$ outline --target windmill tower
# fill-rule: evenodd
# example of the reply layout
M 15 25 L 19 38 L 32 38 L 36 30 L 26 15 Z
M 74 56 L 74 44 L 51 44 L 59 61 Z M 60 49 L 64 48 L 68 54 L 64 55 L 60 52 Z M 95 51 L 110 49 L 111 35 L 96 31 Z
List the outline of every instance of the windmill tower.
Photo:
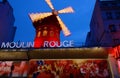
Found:
M 73 7 L 68 7 L 58 11 L 54 9 L 53 4 L 52 6 L 51 0 L 45 0 L 47 4 L 48 4 L 52 11 L 53 12 L 41 13 L 33 13 L 29 14 L 29 15 L 36 30 L 36 36 L 34 40 L 34 47 L 36 48 L 45 47 L 44 44 L 45 41 L 49 41 L 47 42 L 53 41 L 58 43 L 59 45 L 60 41 L 60 31 L 62 30 L 65 36 L 69 36 L 71 34 L 67 27 L 65 25 L 62 21 L 58 15 L 58 14 L 67 13 L 72 13 L 75 11 L 71 8 Z

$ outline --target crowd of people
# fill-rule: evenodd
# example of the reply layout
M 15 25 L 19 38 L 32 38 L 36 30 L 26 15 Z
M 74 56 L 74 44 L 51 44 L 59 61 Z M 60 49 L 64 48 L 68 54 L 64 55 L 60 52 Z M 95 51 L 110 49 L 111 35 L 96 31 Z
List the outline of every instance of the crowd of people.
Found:
M 76 61 L 72 60 L 44 60 L 44 61 L 42 60 L 40 61 L 31 61 L 30 63 L 30 67 L 29 78 L 111 78 L 110 75 L 111 77 L 110 73 L 109 66 L 106 60 L 85 60 L 81 62 L 81 61 L 74 62 Z
M 0 61 L 0 78 L 3 77 L 1 78 L 6 78 L 10 77 L 8 78 L 19 77 L 27 77 L 28 70 L 28 66 L 26 62 L 26 61 L 17 62 L 15 61 Z

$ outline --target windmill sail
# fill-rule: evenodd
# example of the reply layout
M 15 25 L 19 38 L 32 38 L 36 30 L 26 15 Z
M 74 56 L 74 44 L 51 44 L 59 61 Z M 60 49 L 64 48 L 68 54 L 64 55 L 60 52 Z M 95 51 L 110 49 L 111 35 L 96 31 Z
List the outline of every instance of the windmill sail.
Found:
M 62 29 L 65 36 L 69 36 L 71 34 L 67 27 L 65 25 L 62 21 L 58 15 L 57 18 L 60 24 L 60 26 Z
M 52 12 L 44 13 L 39 13 L 33 14 L 33 13 L 28 15 L 30 16 L 30 17 L 33 22 L 40 20 L 52 15 L 55 15 L 58 21 L 63 32 L 65 36 L 69 36 L 71 34 L 67 27 L 65 25 L 62 21 L 58 15 L 58 14 L 67 13 L 73 13 L 74 11 L 72 7 L 68 7 L 58 11 L 54 9 L 53 4 L 52 6 L 51 0 L 45 0 L 48 5 L 52 10 Z
M 54 9 L 54 8 L 51 2 L 51 0 L 45 0 L 46 2 L 53 11 Z
M 68 7 L 63 9 L 58 11 L 58 13 L 73 13 L 74 11 L 72 7 Z
M 53 14 L 50 12 L 47 13 L 37 13 L 33 14 L 33 13 L 28 15 L 30 16 L 30 17 L 33 22 L 43 19 L 46 17 L 50 16 L 51 15 Z

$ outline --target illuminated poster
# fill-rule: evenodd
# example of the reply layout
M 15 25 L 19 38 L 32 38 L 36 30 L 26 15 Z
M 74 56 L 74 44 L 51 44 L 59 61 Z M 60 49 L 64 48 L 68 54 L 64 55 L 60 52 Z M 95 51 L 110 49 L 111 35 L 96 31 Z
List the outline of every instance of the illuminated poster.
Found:
M 18 61 L 0 61 L 0 77 L 5 78 L 11 78 L 16 77 L 14 78 L 18 77 L 22 78 L 23 77 L 27 77 L 28 71 L 28 63 L 25 61 L 20 61 L 22 62 Z
M 99 60 L 87 59 L 88 60 L 84 59 L 69 60 L 65 60 L 61 59 L 62 60 L 32 60 L 29 62 L 30 66 L 29 71 L 29 78 L 111 78 L 111 75 L 108 63 L 106 60 L 101 60 L 97 59 Z

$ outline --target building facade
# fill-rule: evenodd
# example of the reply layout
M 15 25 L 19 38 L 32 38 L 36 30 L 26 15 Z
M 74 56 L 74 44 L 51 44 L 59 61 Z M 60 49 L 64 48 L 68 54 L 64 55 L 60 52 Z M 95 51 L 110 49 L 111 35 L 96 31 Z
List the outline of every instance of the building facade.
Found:
M 118 0 L 97 0 L 95 6 L 94 10 L 90 24 L 90 32 L 88 32 L 86 40 L 86 46 L 101 46 L 108 47 L 115 46 L 119 44 L 120 44 L 120 1 Z
M 0 0 L 0 44 L 1 46 L 2 42 L 11 42 L 14 40 L 15 30 L 16 32 L 16 27 L 14 27 L 14 23 L 15 19 L 13 15 L 13 9 L 7 0 Z
M 60 34 L 61 28 L 59 22 L 58 23 L 57 19 L 55 15 L 50 15 L 52 16 L 49 16 L 41 20 L 34 21 L 33 24 L 36 30 L 36 36 L 34 40 L 34 48 L 48 47 L 52 47 L 50 46 L 55 47 L 56 47 L 60 45 Z M 56 42 L 56 46 L 55 44 Z
M 114 75 L 114 77 L 112 78 L 119 78 L 119 76 L 120 72 L 117 71 L 120 71 L 120 47 L 119 48 L 120 40 L 120 1 L 118 0 L 96 0 L 96 2 L 92 17 L 90 24 L 90 31 L 88 32 L 85 45 L 88 47 L 95 47 L 93 46 L 102 47 L 107 47 L 109 51 L 108 50 L 109 55 L 108 58 L 111 68 L 112 66 L 112 71 Z

